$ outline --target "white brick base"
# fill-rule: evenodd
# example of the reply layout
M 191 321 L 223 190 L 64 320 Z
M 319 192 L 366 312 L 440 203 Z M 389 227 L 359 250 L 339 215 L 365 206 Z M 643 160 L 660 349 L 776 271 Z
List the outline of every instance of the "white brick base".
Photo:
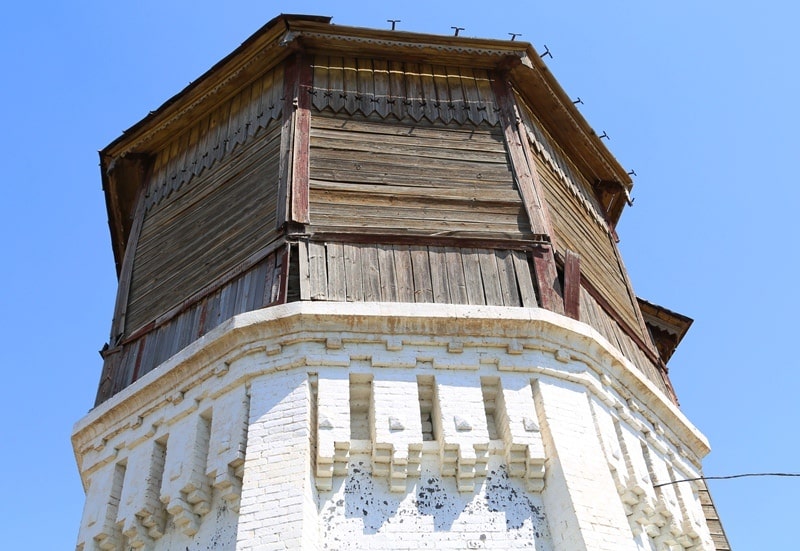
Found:
M 244 314 L 228 321 L 90 413 L 74 427 L 73 441 L 87 495 L 77 550 L 159 550 L 382 549 L 535 549 L 539 551 L 710 550 L 714 548 L 692 483 L 655 488 L 658 483 L 697 476 L 708 444 L 686 418 L 616 350 L 588 326 L 543 310 L 437 305 L 296 303 Z

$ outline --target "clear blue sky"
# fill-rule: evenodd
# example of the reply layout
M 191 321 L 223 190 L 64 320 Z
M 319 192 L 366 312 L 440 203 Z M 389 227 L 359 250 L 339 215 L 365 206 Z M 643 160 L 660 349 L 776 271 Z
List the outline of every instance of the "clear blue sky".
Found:
M 342 25 L 388 27 L 387 19 L 402 19 L 398 29 L 450 35 L 450 26 L 465 27 L 464 35 L 503 39 L 514 31 L 541 50 L 546 43 L 555 57 L 546 62 L 569 95 L 583 98 L 582 112 L 595 129 L 612 137 L 608 145 L 624 166 L 636 170 L 635 205 L 624 213 L 619 229 L 622 251 L 638 295 L 697 320 L 669 366 L 684 412 L 709 437 L 713 448 L 704 465 L 708 476 L 763 471 L 800 471 L 797 421 L 800 417 L 797 318 L 800 302 L 795 289 L 800 189 L 797 172 L 800 87 L 798 9 L 796 2 L 768 0 L 759 3 L 722 1 L 623 2 L 618 0 L 453 2 L 407 1 L 399 4 L 295 1 L 251 2 L 13 2 L 5 6 L 0 26 L 2 132 L 0 138 L 4 196 L 0 204 L 0 300 L 2 452 L 0 462 L 5 487 L 0 524 L 4 549 L 73 549 L 84 500 L 69 440 L 72 424 L 91 407 L 102 363 L 97 353 L 107 338 L 115 291 L 115 278 L 96 152 L 224 56 L 279 12 L 330 15 Z M 757 478 L 709 484 L 735 550 L 796 549 L 795 512 L 800 480 Z

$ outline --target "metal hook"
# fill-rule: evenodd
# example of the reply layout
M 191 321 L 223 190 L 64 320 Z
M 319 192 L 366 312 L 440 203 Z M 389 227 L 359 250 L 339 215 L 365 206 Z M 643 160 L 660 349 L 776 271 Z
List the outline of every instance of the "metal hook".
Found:
M 635 170 L 630 170 L 630 171 L 626 173 L 630 176 L 637 176 Z
M 386 19 L 388 20 L 386 21 L 391 23 L 391 29 L 392 31 L 396 30 L 396 23 L 401 22 L 401 20 L 397 19 Z
M 580 97 L 576 97 L 578 98 L 571 103 L 575 104 L 584 104 L 584 103 Z
M 511 41 L 514 41 L 517 36 L 522 36 L 522 34 L 520 33 L 508 33 L 511 37 Z
M 459 36 L 459 32 L 466 29 L 462 27 L 452 26 L 449 28 L 454 29 L 454 36 Z
M 610 136 L 605 132 L 607 131 L 603 131 L 602 135 L 599 136 L 600 139 L 605 139 L 610 140 Z
M 552 59 L 553 57 L 551 52 L 546 44 L 544 44 L 545 51 L 541 54 L 540 53 L 540 58 L 545 58 L 543 57 L 548 56 Z

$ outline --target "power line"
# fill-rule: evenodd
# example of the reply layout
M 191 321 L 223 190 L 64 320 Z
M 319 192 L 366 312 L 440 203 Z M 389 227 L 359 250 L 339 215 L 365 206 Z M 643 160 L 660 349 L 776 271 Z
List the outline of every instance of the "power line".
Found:
M 678 480 L 656 484 L 652 485 L 655 488 L 686 482 L 690 482 L 702 480 L 723 480 L 750 477 L 800 477 L 800 473 L 745 473 L 743 474 L 739 474 L 723 476 L 705 476 Z

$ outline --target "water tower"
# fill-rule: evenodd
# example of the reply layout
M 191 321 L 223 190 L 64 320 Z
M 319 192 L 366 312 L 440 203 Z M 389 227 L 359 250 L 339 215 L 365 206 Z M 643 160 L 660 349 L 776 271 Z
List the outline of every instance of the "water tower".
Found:
M 374 549 L 709 550 L 729 548 L 703 482 L 666 483 L 698 476 L 709 444 L 678 408 L 665 365 L 692 320 L 636 298 L 616 246 L 615 226 L 628 199 L 630 180 L 528 43 L 333 26 L 325 17 L 283 15 L 271 21 L 210 70 L 101 151 L 101 168 L 119 287 L 95 408 L 74 427 L 73 442 L 87 498 L 77 546 L 80 551 L 167 550 Z

